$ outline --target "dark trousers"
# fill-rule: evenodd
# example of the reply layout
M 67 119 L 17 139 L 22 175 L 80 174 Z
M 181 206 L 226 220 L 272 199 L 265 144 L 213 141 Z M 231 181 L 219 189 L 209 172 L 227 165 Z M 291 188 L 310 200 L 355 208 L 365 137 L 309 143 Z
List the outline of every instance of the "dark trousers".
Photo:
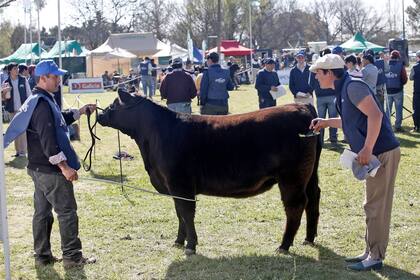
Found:
M 413 117 L 414 125 L 416 128 L 420 128 L 420 92 L 418 93 L 414 93 L 413 96 Z
M 207 103 L 206 105 L 201 106 L 200 111 L 201 115 L 227 115 L 229 110 L 228 105 L 223 106 L 221 105 L 217 105 Z
M 276 100 L 265 98 L 260 97 L 258 98 L 259 100 L 259 109 L 268 108 L 268 107 L 272 107 L 276 106 Z
M 32 178 L 35 185 L 34 200 L 34 213 L 32 225 L 33 231 L 35 258 L 42 260 L 49 260 L 52 256 L 50 238 L 53 222 L 52 208 L 57 213 L 57 217 L 59 222 L 59 226 L 63 259 L 69 259 L 77 261 L 82 257 L 81 251 L 82 247 L 80 239 L 78 237 L 78 225 L 77 206 L 74 194 L 72 182 L 66 180 L 64 176 L 58 173 L 52 174 L 43 173 L 28 169 L 28 173 Z

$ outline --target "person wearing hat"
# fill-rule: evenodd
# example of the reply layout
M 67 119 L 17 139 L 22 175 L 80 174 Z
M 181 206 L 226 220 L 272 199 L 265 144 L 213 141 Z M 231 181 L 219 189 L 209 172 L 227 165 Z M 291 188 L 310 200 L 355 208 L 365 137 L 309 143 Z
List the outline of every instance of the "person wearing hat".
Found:
M 21 106 L 25 101 L 31 94 L 30 86 L 27 79 L 19 74 L 18 64 L 13 62 L 8 65 L 9 78 L 2 84 L 2 100 L 6 111 L 10 113 L 13 118 L 19 110 Z M 14 143 L 16 152 L 15 157 L 26 157 L 27 149 L 27 145 L 26 132 L 17 137 Z
M 403 112 L 403 108 L 404 94 L 403 90 L 404 86 L 407 82 L 408 78 L 404 65 L 400 58 L 400 54 L 398 50 L 393 50 L 391 53 L 391 58 L 389 62 L 389 71 L 386 75 L 387 79 L 387 102 L 386 111 L 389 118 L 390 118 L 393 105 L 395 103 L 396 118 L 394 128 L 396 132 L 403 132 L 402 124 Z
M 332 54 L 334 54 L 339 55 L 343 60 L 344 58 L 344 49 L 340 46 L 339 45 L 335 46 L 332 50 Z
M 201 103 L 200 111 L 202 115 L 227 115 L 229 111 L 228 101 L 229 95 L 228 91 L 234 90 L 234 85 L 230 77 L 229 69 L 222 69 L 219 63 L 219 55 L 215 52 L 211 52 L 206 58 L 207 60 L 208 70 L 204 72 L 200 86 L 200 105 Z
M 294 97 L 294 101 L 313 105 L 313 96 L 312 98 L 313 88 L 309 84 L 309 78 L 310 74 L 309 67 L 305 60 L 305 51 L 299 51 L 296 55 L 297 64 L 292 69 L 290 73 L 289 82 L 289 88 L 292 93 Z
M 363 55 L 362 60 L 362 65 L 363 67 L 361 71 L 362 73 L 362 79 L 366 82 L 376 95 L 376 89 L 378 74 L 378 70 L 376 66 L 374 64 L 374 56 L 371 54 L 367 53 Z
M 191 104 L 192 99 L 197 96 L 197 92 L 194 81 L 190 75 L 182 69 L 183 64 L 182 60 L 179 56 L 178 58 L 173 59 L 172 64 L 173 71 L 165 76 L 161 84 L 160 88 L 161 98 L 167 100 L 167 105 L 169 109 L 175 112 L 191 114 L 192 113 Z
M 152 98 L 153 94 L 153 78 L 152 73 L 153 67 L 149 58 L 150 57 L 145 57 L 138 67 L 139 73 L 141 76 L 141 81 L 144 94 L 147 98 L 148 95 L 151 99 Z
M 388 243 L 394 187 L 400 158 L 400 146 L 394 134 L 388 117 L 382 113 L 375 100 L 374 93 L 370 87 L 362 80 L 353 78 L 344 71 L 344 63 L 340 56 L 333 54 L 329 54 L 320 58 L 310 67 L 310 71 L 314 72 L 322 88 L 331 88 L 335 90 L 337 109 L 340 117 L 327 119 L 319 118 L 313 119 L 309 128 L 317 131 L 329 127 L 342 128 L 350 146 L 351 151 L 357 154 L 356 159 L 360 165 L 368 165 L 373 159 L 372 155 L 376 156 L 381 164 L 374 177 L 367 177 L 365 183 L 365 196 L 364 207 L 366 218 L 366 226 L 365 237 L 366 247 L 364 252 L 359 256 L 346 259 L 346 261 L 352 263 L 347 267 L 353 270 L 362 271 L 382 268 Z
M 420 50 L 416 52 L 416 63 L 412 68 L 410 74 L 410 78 L 413 82 L 413 115 L 414 127 L 412 131 L 413 132 L 420 132 Z
M 275 66 L 275 61 L 271 58 L 267 58 L 265 61 L 265 67 L 257 73 L 255 87 L 258 93 L 259 107 L 261 109 L 276 106 L 276 101 L 269 92 L 271 91 L 277 91 L 277 88 L 280 84 L 279 79 L 277 74 L 274 70 Z
M 88 104 L 79 109 L 75 109 L 65 112 L 61 112 L 53 97 L 53 93 L 57 91 L 61 78 L 67 71 L 58 68 L 53 60 L 43 60 L 36 65 L 35 74 L 39 80 L 31 96 L 24 102 L 25 109 L 19 112 L 12 121 L 4 137 L 4 142 L 6 147 L 15 137 L 27 130 L 28 146 L 28 173 L 31 177 L 35 185 L 34 198 L 34 213 L 32 223 L 33 229 L 35 265 L 39 266 L 48 265 L 59 260 L 53 256 L 51 249 L 50 238 L 54 218 L 52 212 L 52 208 L 56 212 L 59 223 L 63 261 L 64 268 L 69 268 L 94 262 L 94 259 L 83 258 L 81 250 L 82 246 L 78 234 L 78 224 L 77 207 L 72 182 L 78 179 L 77 171 L 80 167 L 80 163 L 68 137 L 68 125 L 73 122 L 88 111 L 93 112 L 97 107 L 93 104 Z

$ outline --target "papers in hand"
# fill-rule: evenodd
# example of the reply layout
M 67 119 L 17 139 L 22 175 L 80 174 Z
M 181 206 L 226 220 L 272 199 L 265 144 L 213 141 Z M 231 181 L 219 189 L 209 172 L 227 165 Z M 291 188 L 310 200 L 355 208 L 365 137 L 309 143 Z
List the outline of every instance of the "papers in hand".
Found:
M 374 178 L 381 164 L 377 157 L 373 155 L 368 165 L 361 165 L 356 158 L 357 154 L 347 149 L 346 148 L 340 157 L 340 162 L 343 167 L 349 169 L 351 169 L 356 179 L 360 180 L 364 180 L 369 176 Z
M 282 85 L 278 85 L 280 86 L 277 86 L 277 91 L 270 90 L 270 93 L 273 99 L 276 99 L 282 96 L 286 95 L 286 90 Z

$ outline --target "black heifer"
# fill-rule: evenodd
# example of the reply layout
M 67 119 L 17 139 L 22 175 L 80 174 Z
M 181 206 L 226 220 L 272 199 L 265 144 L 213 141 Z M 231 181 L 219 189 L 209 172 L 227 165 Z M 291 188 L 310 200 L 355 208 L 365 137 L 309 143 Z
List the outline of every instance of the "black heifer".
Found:
M 299 227 L 303 211 L 306 210 L 307 224 L 306 241 L 312 243 L 317 232 L 320 193 L 317 172 L 321 148 L 319 137 L 300 137 L 307 133 L 311 120 L 317 116 L 312 105 L 293 104 L 242 114 L 226 116 L 205 116 L 178 114 L 143 97 L 130 95 L 123 91 L 119 91 L 119 98 L 99 115 L 98 120 L 101 125 L 118 129 L 135 140 L 140 149 L 146 169 L 153 185 L 158 192 L 192 199 L 199 194 L 238 198 L 250 197 L 270 190 L 274 184 L 278 183 L 287 218 L 285 233 L 279 250 L 288 250 Z M 183 246 L 187 240 L 185 254 L 195 254 L 197 238 L 194 222 L 196 203 L 175 198 L 175 206 L 179 224 L 178 234 L 175 244 Z

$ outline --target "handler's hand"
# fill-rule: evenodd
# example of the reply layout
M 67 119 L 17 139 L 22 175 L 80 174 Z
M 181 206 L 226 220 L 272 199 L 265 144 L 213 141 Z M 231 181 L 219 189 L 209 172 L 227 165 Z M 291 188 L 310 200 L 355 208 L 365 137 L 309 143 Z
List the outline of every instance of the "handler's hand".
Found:
M 96 104 L 88 104 L 84 105 L 81 109 L 80 107 L 79 111 L 81 115 L 83 114 L 86 114 L 89 109 L 90 114 L 91 113 L 93 113 L 96 109 Z
M 361 165 L 368 165 L 370 160 L 372 156 L 372 149 L 368 148 L 369 147 L 364 146 L 359 152 L 356 158 Z
M 68 164 L 64 161 L 63 161 L 58 164 L 58 165 L 61 170 L 62 173 L 68 181 L 74 181 L 78 179 L 78 175 L 76 170 L 67 165 Z
M 313 131 L 317 132 L 321 131 L 320 130 L 325 128 L 328 127 L 328 121 L 326 119 L 320 118 L 316 118 L 312 120 L 309 129 L 315 130 Z

